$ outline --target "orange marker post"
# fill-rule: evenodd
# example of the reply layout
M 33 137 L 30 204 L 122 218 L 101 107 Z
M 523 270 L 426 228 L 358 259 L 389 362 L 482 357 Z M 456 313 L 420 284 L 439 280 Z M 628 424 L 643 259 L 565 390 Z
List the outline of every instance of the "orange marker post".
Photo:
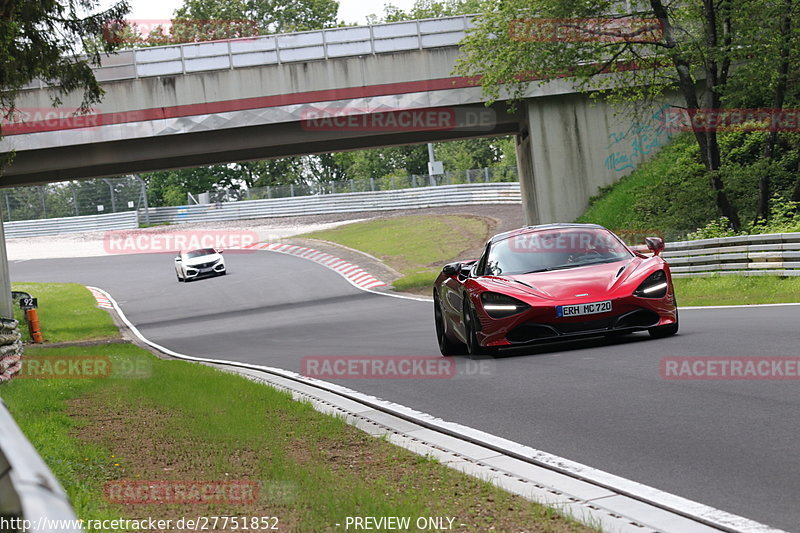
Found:
M 43 343 L 43 337 L 40 330 L 40 326 L 37 311 L 36 309 L 27 309 L 25 312 L 31 336 L 34 343 Z

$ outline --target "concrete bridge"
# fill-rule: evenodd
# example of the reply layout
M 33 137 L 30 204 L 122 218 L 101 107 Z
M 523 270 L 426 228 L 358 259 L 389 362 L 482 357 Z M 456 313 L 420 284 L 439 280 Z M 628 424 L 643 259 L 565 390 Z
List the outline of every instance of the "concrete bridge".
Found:
M 62 108 L 51 109 L 47 87 L 37 81 L 20 94 L 18 121 L 4 125 L 5 138 L 0 143 L 0 153 L 15 150 L 16 158 L 0 179 L 1 187 L 247 160 L 486 136 L 516 134 L 518 161 L 527 218 L 530 223 L 571 221 L 584 210 L 591 195 L 633 169 L 645 157 L 666 141 L 666 135 L 653 120 L 635 124 L 628 118 L 618 118 L 605 102 L 591 102 L 563 80 L 530 87 L 516 113 L 508 113 L 502 100 L 488 109 L 474 80 L 452 75 L 461 40 L 470 26 L 470 17 L 446 18 L 131 50 L 106 58 L 96 73 L 106 92 L 103 102 L 87 116 L 72 115 L 79 102 L 77 96 L 65 99 Z

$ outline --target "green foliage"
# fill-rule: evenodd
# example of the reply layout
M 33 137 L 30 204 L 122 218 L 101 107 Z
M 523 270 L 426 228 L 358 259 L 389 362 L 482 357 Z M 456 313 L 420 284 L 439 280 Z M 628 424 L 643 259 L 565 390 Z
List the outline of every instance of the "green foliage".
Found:
M 602 28 L 577 21 L 558 31 L 568 31 L 578 37 L 569 39 L 538 38 L 552 30 L 543 19 L 592 19 L 619 12 L 619 3 L 612 0 L 509 0 L 498 3 L 487 0 L 481 3 L 476 26 L 462 42 L 463 55 L 456 67 L 456 74 L 479 77 L 485 94 L 491 102 L 499 97 L 501 89 L 507 90 L 513 98 L 521 98 L 533 78 L 540 84 L 562 77 L 586 91 L 602 90 L 623 101 L 653 100 L 676 82 L 664 68 L 674 50 L 646 30 L 632 27 L 625 38 L 613 40 L 603 38 Z M 700 36 L 686 32 L 681 38 L 680 49 L 690 54 L 702 41 Z M 698 15 L 688 10 L 682 15 L 687 23 Z M 630 71 L 625 65 L 635 60 L 640 68 Z M 679 9 L 670 7 L 671 13 L 677 16 Z M 653 18 L 652 12 L 636 16 Z M 614 72 L 614 78 L 598 74 Z
M 775 196 L 770 203 L 770 216 L 767 221 L 760 219 L 755 222 L 751 229 L 751 233 L 777 233 L 800 232 L 800 202 L 786 200 L 785 198 L 779 196 Z
M 729 220 L 723 216 L 718 219 L 712 220 L 709 223 L 693 232 L 688 233 L 686 237 L 689 240 L 708 239 L 712 238 L 729 237 L 738 235 L 735 231 L 731 229 Z
M 697 146 L 688 134 L 681 134 L 655 156 L 615 184 L 602 190 L 590 202 L 590 206 L 578 220 L 582 222 L 594 222 L 613 228 L 659 229 L 668 239 L 683 238 L 711 238 L 737 234 L 728 228 L 726 219 L 719 217 L 714 205 L 713 193 L 707 185 L 704 169 L 700 163 Z M 768 174 L 777 196 L 773 199 L 769 222 L 746 223 L 742 230 L 748 233 L 761 233 L 775 231 L 793 231 L 784 228 L 796 227 L 796 203 L 788 201 L 797 179 L 796 170 L 800 152 L 791 135 L 786 135 L 778 146 L 777 158 L 765 161 L 761 156 L 766 136 L 765 132 L 746 132 L 738 131 L 719 134 L 723 157 L 721 171 L 730 199 L 746 219 L 752 221 L 756 220 L 756 199 L 759 177 Z
M 479 13 L 482 7 L 482 0 L 446 0 L 442 1 L 430 0 L 416 0 L 412 7 L 408 11 L 404 11 L 393 4 L 388 4 L 384 5 L 384 13 L 381 18 L 373 14 L 368 17 L 368 21 L 372 24 L 382 22 L 397 22 L 401 21 L 452 16 L 458 15 Z
M 336 0 L 261 0 L 257 1 L 247 0 L 184 0 L 183 6 L 176 11 L 175 18 L 179 20 L 209 21 L 222 20 L 250 21 L 256 23 L 258 35 L 304 31 L 332 27 L 336 26 L 336 17 L 339 5 Z M 198 24 L 198 32 L 203 30 Z
M 82 92 L 82 111 L 101 100 L 102 90 L 91 69 L 92 65 L 99 64 L 101 53 L 114 51 L 119 44 L 102 39 L 104 26 L 122 17 L 131 9 L 127 1 L 120 1 L 104 11 L 96 11 L 102 3 L 96 0 L 18 0 L 0 2 L 0 112 L 4 115 L 13 109 L 19 90 L 37 77 L 47 82 L 52 90 L 50 94 L 53 105 L 60 105 L 62 96 L 75 91 Z M 91 52 L 88 58 L 83 58 L 78 54 L 88 48 Z M 102 42 L 101 46 L 88 47 L 87 43 Z

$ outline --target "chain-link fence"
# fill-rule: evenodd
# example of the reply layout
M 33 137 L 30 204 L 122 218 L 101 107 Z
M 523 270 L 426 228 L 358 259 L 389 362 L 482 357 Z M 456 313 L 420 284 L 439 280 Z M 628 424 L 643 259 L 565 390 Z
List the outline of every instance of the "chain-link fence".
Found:
M 44 185 L 0 189 L 0 200 L 4 222 L 114 213 L 147 208 L 147 189 L 144 180 L 134 175 L 126 177 L 96 179 L 53 183 Z M 460 171 L 450 171 L 440 175 L 403 175 L 333 181 L 315 181 L 285 185 L 247 188 L 226 188 L 208 192 L 208 196 L 195 194 L 188 195 L 186 204 L 203 203 L 220 203 L 263 199 L 308 196 L 341 193 L 379 191 L 446 185 L 471 183 L 518 182 L 517 167 L 493 167 Z
M 0 190 L 0 199 L 4 221 L 30 220 L 111 213 L 135 210 L 146 207 L 146 188 L 144 182 L 136 176 L 117 178 L 111 178 L 53 183 L 39 186 L 8 188 Z
M 209 192 L 210 203 L 277 198 L 342 193 L 390 190 L 453 184 L 502 182 L 515 182 L 519 179 L 516 167 L 493 167 L 491 168 L 473 169 L 461 171 L 449 171 L 439 175 L 409 175 L 387 176 L 380 178 L 368 178 L 262 187 L 255 187 L 248 189 L 223 189 Z

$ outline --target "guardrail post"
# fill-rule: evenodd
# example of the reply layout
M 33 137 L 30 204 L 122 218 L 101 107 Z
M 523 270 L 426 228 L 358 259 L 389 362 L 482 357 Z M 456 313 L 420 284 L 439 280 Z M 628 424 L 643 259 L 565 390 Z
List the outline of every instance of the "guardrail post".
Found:
M 290 196 L 293 197 L 294 197 L 294 185 L 292 184 L 290 184 Z
M 375 190 L 375 185 L 374 178 L 372 177 L 370 177 L 370 188 L 373 193 Z

